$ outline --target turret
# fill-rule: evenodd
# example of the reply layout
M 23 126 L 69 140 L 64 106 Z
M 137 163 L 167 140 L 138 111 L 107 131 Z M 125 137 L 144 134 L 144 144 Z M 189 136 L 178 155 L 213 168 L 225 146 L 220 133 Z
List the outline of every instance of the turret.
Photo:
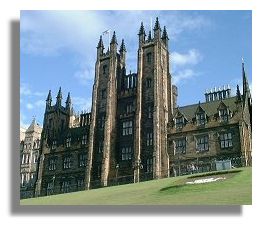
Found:
M 141 46 L 145 41 L 145 35 L 146 37 L 145 30 L 143 24 L 143 22 L 141 22 L 141 24 L 138 35 L 139 35 L 139 46 Z
M 104 46 L 102 38 L 102 37 L 101 35 L 97 46 L 97 58 L 101 55 L 103 54 Z
M 247 98 L 251 98 L 251 94 L 248 82 L 246 75 L 244 64 L 244 60 L 242 58 L 242 69 L 243 85 L 243 99 L 245 100 Z
M 50 108 L 52 103 L 52 100 L 51 91 L 50 89 L 46 100 L 46 109 Z
M 56 98 L 57 98 L 56 104 L 57 106 L 61 106 L 62 100 L 62 96 L 61 87 L 60 87 Z
M 154 28 L 154 38 L 155 40 L 159 40 L 161 37 L 161 31 L 160 24 L 158 18 L 157 16 Z
M 124 39 L 122 39 L 122 40 L 119 52 L 120 52 L 121 60 L 124 64 L 125 63 L 126 55 L 126 47 L 125 46 Z
M 241 94 L 239 89 L 239 85 L 237 85 L 236 98 L 236 102 L 238 102 L 236 103 L 241 102 L 242 98 L 241 99 Z
M 168 48 L 168 40 L 169 40 L 168 36 L 165 25 L 164 27 L 162 36 L 161 40 L 162 39 L 167 48 Z
M 70 92 L 68 92 L 68 94 L 66 102 L 66 109 L 70 110 L 72 105 L 71 102 Z
M 117 41 L 115 32 L 114 30 L 113 34 L 110 44 L 110 50 L 111 52 L 115 52 L 116 54 L 117 50 L 117 46 L 118 44 Z

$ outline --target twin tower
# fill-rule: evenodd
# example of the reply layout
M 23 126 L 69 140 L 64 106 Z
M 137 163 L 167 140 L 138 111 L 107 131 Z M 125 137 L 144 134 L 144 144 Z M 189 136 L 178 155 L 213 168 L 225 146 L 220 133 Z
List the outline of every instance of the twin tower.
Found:
M 126 48 L 123 39 L 121 43 L 119 53 L 117 40 L 115 32 L 113 33 L 109 48 L 105 53 L 102 37 L 101 35 L 97 48 L 97 59 L 95 67 L 95 79 L 93 87 L 92 106 L 91 119 L 89 131 L 88 151 L 86 177 L 86 188 L 91 188 L 98 185 L 105 186 L 111 185 L 111 183 L 123 183 L 138 182 L 142 180 L 156 179 L 169 176 L 169 158 L 167 148 L 167 124 L 171 120 L 173 107 L 171 75 L 169 68 L 168 34 L 165 27 L 161 30 L 160 24 L 157 17 L 156 19 L 153 34 L 146 35 L 144 27 L 142 22 L 138 33 L 139 43 L 137 63 L 137 73 L 126 74 Z

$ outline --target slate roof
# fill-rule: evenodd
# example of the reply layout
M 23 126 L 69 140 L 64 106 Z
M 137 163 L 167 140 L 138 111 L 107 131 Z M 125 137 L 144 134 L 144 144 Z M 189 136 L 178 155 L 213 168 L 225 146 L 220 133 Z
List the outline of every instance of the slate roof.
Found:
M 200 107 L 204 110 L 207 115 L 208 116 L 212 116 L 218 113 L 218 111 L 217 110 L 221 102 L 222 101 L 229 109 L 232 112 L 236 111 L 236 96 L 232 97 L 221 100 L 212 101 L 208 102 L 200 103 Z M 198 108 L 199 104 L 192 104 L 194 105 L 189 105 L 181 107 L 176 108 L 176 110 L 178 110 L 185 116 L 187 120 L 192 120 L 195 116 L 195 114 Z

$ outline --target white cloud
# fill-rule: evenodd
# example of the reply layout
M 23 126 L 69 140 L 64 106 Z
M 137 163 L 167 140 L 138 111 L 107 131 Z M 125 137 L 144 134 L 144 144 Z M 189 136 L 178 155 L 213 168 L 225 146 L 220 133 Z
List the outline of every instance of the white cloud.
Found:
M 175 85 L 176 83 L 176 85 L 182 81 L 184 81 L 194 78 L 196 76 L 198 76 L 198 73 L 195 72 L 191 69 L 184 69 L 186 70 L 182 70 L 178 72 L 178 73 L 173 76 L 173 81 Z
M 72 97 L 72 101 L 73 107 L 75 111 L 83 111 L 85 110 L 90 111 L 91 109 L 92 102 L 92 98 L 90 97 L 91 98 L 76 97 Z
M 31 103 L 27 103 L 26 106 L 26 108 L 30 110 L 34 108 L 34 107 Z
M 95 74 L 94 70 L 82 69 L 84 70 L 80 70 L 75 73 L 74 76 L 80 83 L 80 84 L 85 85 L 86 85 L 90 82 L 93 83 L 94 79 L 94 74 L 95 76 L 94 72 Z
M 88 63 L 88 69 L 94 66 L 96 55 L 96 51 L 95 47 L 102 32 L 108 29 L 115 30 L 119 44 L 124 37 L 129 55 L 126 57 L 132 60 L 126 64 L 133 70 L 136 69 L 136 60 L 132 59 L 137 57 L 137 51 L 138 39 L 136 35 L 139 29 L 141 20 L 143 21 L 147 34 L 150 29 L 150 18 L 153 18 L 153 27 L 155 22 L 155 17 L 159 17 L 161 28 L 166 24 L 168 34 L 170 39 L 174 40 L 183 32 L 188 30 L 193 31 L 198 30 L 209 25 L 210 21 L 205 17 L 198 14 L 189 14 L 185 12 L 177 11 L 121 11 L 22 11 L 21 16 L 21 51 L 25 53 L 45 56 L 61 54 L 63 48 L 75 53 L 80 54 L 83 61 Z M 108 38 L 104 36 L 104 42 L 106 49 L 108 45 Z
M 31 95 L 32 94 L 28 84 L 22 83 L 20 85 L 20 95 Z
M 170 58 L 172 63 L 176 66 L 194 65 L 198 64 L 202 59 L 202 56 L 198 50 L 194 49 L 189 49 L 187 53 L 181 53 L 175 52 L 171 53 Z
M 26 96 L 37 96 L 41 97 L 46 95 L 47 94 L 42 92 L 36 91 L 32 91 L 32 90 L 29 85 L 30 84 L 25 83 L 21 83 L 20 86 L 20 95 L 23 96 L 21 95 Z
M 40 107 L 41 107 L 41 108 L 45 106 L 45 101 L 43 100 L 37 100 L 34 104 L 35 106 Z
M 26 123 L 25 120 L 27 119 L 25 115 L 20 111 L 20 127 L 24 128 L 28 128 L 30 124 Z

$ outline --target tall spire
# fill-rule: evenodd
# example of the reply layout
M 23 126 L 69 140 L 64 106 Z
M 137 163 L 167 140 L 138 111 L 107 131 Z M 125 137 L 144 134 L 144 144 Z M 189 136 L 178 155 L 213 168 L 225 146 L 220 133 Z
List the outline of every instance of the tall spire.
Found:
M 160 24 L 157 16 L 156 18 L 156 23 L 155 21 L 154 31 L 157 30 L 161 29 L 160 28 Z
M 154 39 L 156 40 L 160 40 L 161 36 L 161 31 L 160 24 L 158 18 L 157 16 L 154 28 Z
M 143 22 L 141 22 L 141 24 L 138 35 L 145 35 L 145 28 L 144 30 Z
M 104 43 L 103 45 L 102 35 L 100 35 L 100 38 L 98 43 L 97 48 L 103 48 L 104 50 Z
M 239 89 L 239 85 L 237 85 L 236 97 L 236 101 L 239 102 L 241 101 L 241 94 Z
M 168 36 L 165 25 L 164 27 L 162 36 L 161 40 L 162 39 L 166 46 L 167 48 L 168 46 L 168 40 L 169 40 Z
M 138 35 L 139 37 L 139 44 L 140 48 L 145 41 L 145 35 L 146 37 L 145 30 L 143 24 L 143 22 L 141 22 L 141 24 Z
M 126 48 L 125 45 L 124 40 L 123 38 L 121 44 L 120 48 L 120 52 L 126 52 Z
M 244 60 L 242 57 L 242 71 L 243 87 L 243 98 L 245 99 L 246 97 L 250 97 L 250 91 L 248 81 L 246 75 L 244 64 Z
M 52 100 L 51 91 L 50 89 L 46 100 L 46 107 L 51 107 Z
M 68 94 L 66 102 L 66 108 L 71 108 L 71 101 L 70 92 L 68 92 Z
M 46 100 L 47 101 L 52 101 L 51 91 L 50 89 Z
M 115 32 L 114 30 L 113 34 L 110 44 L 117 44 L 117 41 Z
M 56 104 L 60 106 L 61 106 L 62 99 L 62 95 L 61 88 L 60 86 L 56 99 L 57 97 L 57 101 Z
M 164 26 L 163 30 L 162 39 L 169 39 L 168 36 L 166 29 L 166 26 Z

